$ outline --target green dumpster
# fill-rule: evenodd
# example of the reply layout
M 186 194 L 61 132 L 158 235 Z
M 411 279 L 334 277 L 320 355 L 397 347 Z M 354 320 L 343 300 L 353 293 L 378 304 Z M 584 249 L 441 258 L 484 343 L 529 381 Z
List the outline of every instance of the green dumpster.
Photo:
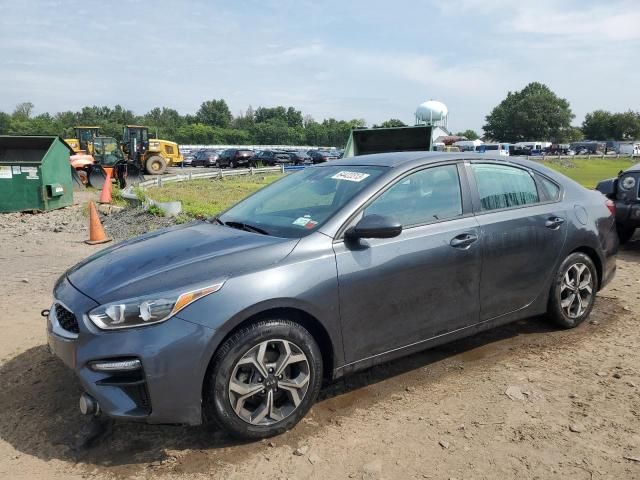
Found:
M 397 152 L 408 151 L 430 151 L 432 142 L 432 133 L 433 127 L 425 125 L 383 128 L 357 129 L 352 130 L 344 152 L 344 157 L 349 157 L 377 153 Z
M 0 212 L 11 212 L 31 210 L 42 211 L 59 208 L 72 204 L 73 200 L 73 188 L 69 157 L 72 152 L 69 146 L 60 138 L 56 136 L 0 136 Z

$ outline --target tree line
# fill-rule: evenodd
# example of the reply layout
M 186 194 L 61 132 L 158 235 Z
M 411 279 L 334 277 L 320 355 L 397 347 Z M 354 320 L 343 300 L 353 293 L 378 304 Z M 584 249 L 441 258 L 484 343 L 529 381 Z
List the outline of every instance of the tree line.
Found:
M 587 114 L 580 127 L 572 126 L 571 122 L 575 117 L 567 100 L 559 97 L 545 85 L 537 82 L 531 82 L 521 91 L 509 92 L 506 98 L 485 117 L 486 123 L 483 128 L 485 136 L 497 140 L 514 143 L 519 141 L 544 140 L 560 143 L 565 143 L 584 139 L 595 140 L 611 140 L 620 141 L 640 139 L 640 112 L 631 111 L 616 113 L 601 110 L 597 110 Z
M 140 116 L 120 105 L 112 106 L 87 106 L 76 112 L 71 111 L 33 115 L 34 105 L 29 102 L 19 104 L 11 114 L 0 112 L 0 134 L 21 135 L 60 135 L 66 138 L 72 138 L 74 134 L 73 127 L 79 125 L 100 126 L 102 135 L 121 138 L 123 125 L 140 124 L 150 127 L 150 133 L 160 138 L 176 141 L 180 144 L 268 144 L 313 145 L 343 147 L 352 129 L 365 127 L 366 123 L 364 119 L 338 120 L 331 118 L 317 122 L 309 115 L 304 116 L 300 110 L 285 106 L 250 108 L 234 117 L 224 99 L 215 99 L 203 102 L 195 114 L 180 115 L 174 108 L 157 107 Z
M 66 138 L 74 136 L 73 127 L 77 125 L 99 125 L 104 135 L 120 138 L 123 126 L 127 124 L 140 124 L 149 126 L 151 133 L 160 138 L 176 141 L 181 144 L 267 144 L 309 145 L 343 147 L 352 129 L 366 127 L 365 119 L 339 120 L 330 117 L 319 122 L 291 106 L 248 108 L 245 112 L 233 116 L 224 98 L 204 101 L 195 114 L 180 115 L 174 108 L 157 107 L 140 116 L 121 106 L 87 106 L 76 112 L 71 111 L 33 115 L 34 105 L 29 102 L 19 104 L 11 114 L 0 111 L 0 134 L 27 135 L 60 135 Z M 571 124 L 575 117 L 567 100 L 559 97 L 544 84 L 532 82 L 520 91 L 510 92 L 485 118 L 484 139 L 515 143 L 519 141 L 542 140 L 564 143 L 585 139 L 596 140 L 640 140 L 640 112 L 631 111 L 614 113 L 599 109 L 587 114 L 580 128 Z M 400 120 L 392 118 L 371 128 L 401 127 L 406 125 Z M 481 136 L 473 130 L 469 129 L 456 134 L 473 140 Z

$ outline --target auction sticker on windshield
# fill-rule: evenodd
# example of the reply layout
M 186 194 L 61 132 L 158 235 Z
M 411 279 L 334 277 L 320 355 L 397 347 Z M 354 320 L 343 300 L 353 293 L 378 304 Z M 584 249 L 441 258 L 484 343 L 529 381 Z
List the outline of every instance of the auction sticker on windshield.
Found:
M 360 182 L 370 176 L 370 174 L 358 172 L 341 171 L 331 177 L 332 179 L 341 180 L 345 180 L 355 182 Z

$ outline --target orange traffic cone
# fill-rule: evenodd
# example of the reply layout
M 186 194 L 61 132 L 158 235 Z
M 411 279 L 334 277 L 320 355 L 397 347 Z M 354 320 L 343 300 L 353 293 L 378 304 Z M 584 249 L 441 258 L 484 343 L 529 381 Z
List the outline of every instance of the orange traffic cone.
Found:
M 112 190 L 111 173 L 111 169 L 106 169 L 106 176 L 99 200 L 100 203 L 112 203 Z
M 92 245 L 110 242 L 112 240 L 106 236 L 104 229 L 98 215 L 97 210 L 93 201 L 89 203 L 90 230 L 89 239 L 84 242 L 91 245 Z

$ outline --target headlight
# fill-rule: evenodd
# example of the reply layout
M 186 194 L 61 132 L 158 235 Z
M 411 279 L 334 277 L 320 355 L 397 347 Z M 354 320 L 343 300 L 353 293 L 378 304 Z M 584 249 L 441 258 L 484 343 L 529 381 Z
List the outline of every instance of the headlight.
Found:
M 635 178 L 632 176 L 627 176 L 622 179 L 621 185 L 623 189 L 629 190 L 633 188 L 635 186 L 636 182 Z
M 167 320 L 191 303 L 205 296 L 218 291 L 222 287 L 223 283 L 213 285 L 183 293 L 171 293 L 147 297 L 140 297 L 101 305 L 90 311 L 88 315 L 90 319 L 98 328 L 109 330 L 142 326 L 160 323 Z

